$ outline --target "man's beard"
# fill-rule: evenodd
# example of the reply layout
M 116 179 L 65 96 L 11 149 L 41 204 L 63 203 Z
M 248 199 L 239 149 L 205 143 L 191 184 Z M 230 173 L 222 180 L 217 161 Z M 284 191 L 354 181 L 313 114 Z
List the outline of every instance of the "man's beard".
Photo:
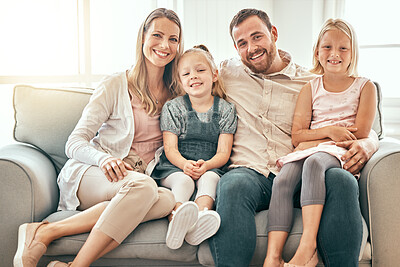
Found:
M 267 74 L 274 60 L 276 53 L 276 48 L 275 43 L 271 43 L 270 47 L 268 52 L 265 48 L 260 48 L 250 54 L 246 57 L 246 61 L 242 61 L 252 72 L 257 73 Z M 266 54 L 266 58 L 261 62 L 258 63 L 260 64 L 254 65 L 252 64 L 250 58 L 254 55 L 258 54 L 263 52 Z

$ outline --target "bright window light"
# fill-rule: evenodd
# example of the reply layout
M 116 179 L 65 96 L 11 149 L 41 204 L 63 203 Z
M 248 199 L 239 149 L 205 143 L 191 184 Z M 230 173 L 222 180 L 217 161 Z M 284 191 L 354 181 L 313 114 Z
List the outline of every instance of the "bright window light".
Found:
M 400 27 L 400 18 L 398 14 L 400 7 L 400 1 L 384 0 L 379 1 L 371 0 L 350 0 L 346 2 L 344 19 L 345 19 L 354 26 L 359 41 L 360 51 L 359 71 L 360 75 L 367 77 L 375 81 L 379 82 L 382 88 L 382 93 L 384 98 L 391 98 L 395 97 L 400 98 L 400 92 L 397 85 L 398 67 L 398 63 L 400 59 L 400 34 L 397 32 Z
M 92 74 L 109 74 L 122 71 L 129 68 L 134 63 L 135 57 L 137 33 L 141 24 L 152 9 L 151 1 L 142 1 L 120 0 L 98 0 L 90 2 L 90 8 L 91 58 Z
M 16 75 L 68 75 L 78 73 L 78 46 L 76 1 L 64 0 L 18 0 L 16 1 L 5 1 L 0 3 L 0 35 L 2 39 L 0 43 L 0 71 L 1 75 L 9 76 Z

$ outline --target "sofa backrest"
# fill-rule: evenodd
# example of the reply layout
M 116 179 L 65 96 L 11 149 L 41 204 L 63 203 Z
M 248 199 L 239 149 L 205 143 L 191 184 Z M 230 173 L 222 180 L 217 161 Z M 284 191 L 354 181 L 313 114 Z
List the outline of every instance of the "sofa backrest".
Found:
M 53 162 L 58 173 L 67 160 L 65 153 L 65 144 L 70 134 L 74 128 L 80 117 L 83 109 L 88 102 L 93 90 L 89 88 L 42 88 L 25 85 L 18 85 L 14 87 L 14 99 L 13 97 L 15 116 L 14 140 L 30 144 L 45 152 Z M 382 97 L 379 85 L 376 83 L 378 94 L 378 104 L 376 116 L 373 128 L 381 139 L 383 136 L 381 104 Z
M 13 102 L 15 115 L 14 140 L 26 143 L 33 145 L 46 153 L 53 162 L 58 173 L 67 160 L 65 153 L 65 144 L 70 134 L 74 128 L 80 117 L 83 109 L 88 102 L 93 90 L 88 88 L 43 88 L 24 85 L 15 85 L 14 90 Z

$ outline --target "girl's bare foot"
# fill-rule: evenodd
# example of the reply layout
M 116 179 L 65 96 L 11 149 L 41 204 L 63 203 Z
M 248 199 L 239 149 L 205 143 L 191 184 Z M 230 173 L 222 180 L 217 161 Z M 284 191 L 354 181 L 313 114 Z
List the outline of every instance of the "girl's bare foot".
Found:
M 299 266 L 306 266 L 310 261 L 313 257 L 315 252 L 316 252 L 316 246 L 310 246 L 300 245 L 297 250 L 295 254 L 291 260 L 290 259 L 289 264 L 291 264 Z

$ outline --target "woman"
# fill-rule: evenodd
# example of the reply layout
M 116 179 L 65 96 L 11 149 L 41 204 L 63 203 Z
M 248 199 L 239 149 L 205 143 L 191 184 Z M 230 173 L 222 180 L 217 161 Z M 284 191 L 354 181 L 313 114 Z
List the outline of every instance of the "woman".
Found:
M 177 58 L 182 52 L 182 34 L 180 20 L 173 10 L 159 8 L 150 13 L 140 28 L 137 41 L 136 64 L 128 71 L 112 75 L 104 79 L 94 92 L 79 121 L 66 143 L 66 153 L 69 159 L 59 174 L 60 199 L 59 210 L 82 210 L 83 212 L 58 222 L 51 223 L 47 222 L 25 224 L 20 226 L 18 250 L 14 258 L 14 266 L 35 266 L 52 241 L 61 237 L 91 231 L 90 235 L 70 266 L 88 266 L 97 259 L 118 246 L 141 222 L 163 217 L 169 214 L 175 205 L 175 201 L 171 192 L 163 188 L 158 188 L 153 179 L 143 173 L 149 163 L 153 160 L 155 152 L 162 144 L 162 134 L 159 127 L 159 114 L 164 103 L 179 94 L 174 77 Z M 65 263 L 55 261 L 48 266 L 69 266 Z M 152 172 L 149 166 L 147 173 Z

